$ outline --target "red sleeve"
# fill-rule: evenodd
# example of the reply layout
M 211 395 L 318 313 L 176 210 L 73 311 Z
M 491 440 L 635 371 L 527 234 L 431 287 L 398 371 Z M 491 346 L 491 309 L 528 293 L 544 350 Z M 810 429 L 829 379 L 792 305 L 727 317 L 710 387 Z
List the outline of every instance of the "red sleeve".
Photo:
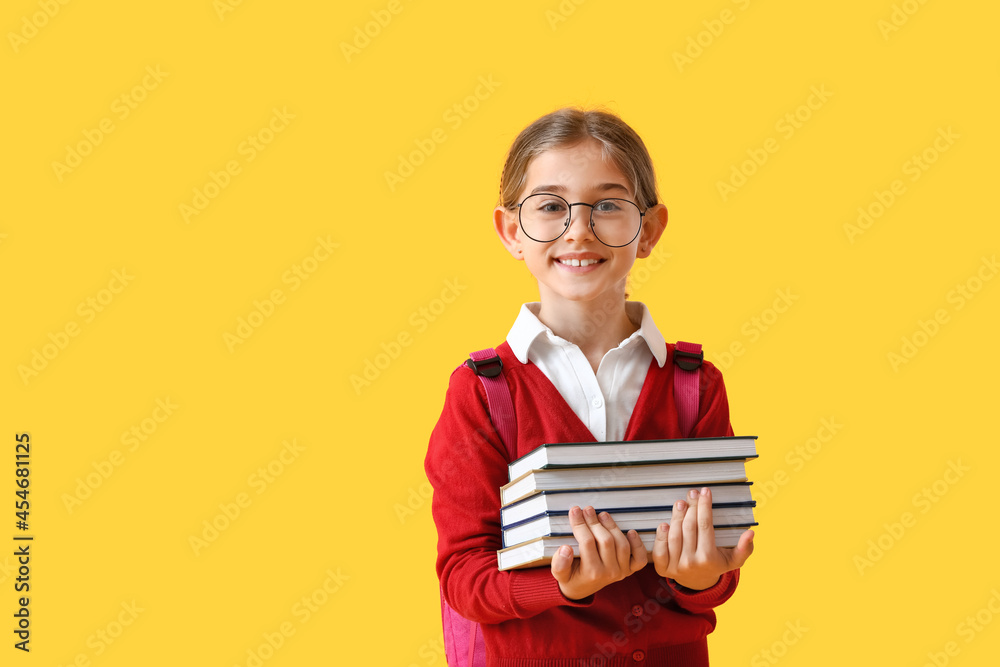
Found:
M 730 422 L 728 400 L 721 372 L 710 362 L 704 361 L 702 365 L 701 394 L 699 401 L 699 417 L 693 428 L 690 437 L 706 437 L 733 436 L 734 432 Z M 684 587 L 672 580 L 666 580 L 675 595 L 675 600 L 680 607 L 695 613 L 707 611 L 725 602 L 735 591 L 739 578 L 739 568 L 723 574 L 715 585 L 702 591 L 697 591 Z
M 470 369 L 461 367 L 452 374 L 442 413 L 432 433 L 425 461 L 425 470 L 433 489 L 432 511 L 438 534 L 438 552 L 436 567 L 445 599 L 451 607 L 467 619 L 482 623 L 497 623 L 514 618 L 528 618 L 557 605 L 588 606 L 593 600 L 592 596 L 576 602 L 563 596 L 549 568 L 537 568 L 500 572 L 496 552 L 502 547 L 500 516 L 500 487 L 507 482 L 507 451 L 490 421 L 485 392 L 479 380 Z
M 694 613 L 701 613 L 710 610 L 728 600 L 735 591 L 739 578 L 739 568 L 723 574 L 715 585 L 707 589 L 699 591 L 686 588 L 671 579 L 666 580 L 674 594 L 674 600 L 681 608 Z

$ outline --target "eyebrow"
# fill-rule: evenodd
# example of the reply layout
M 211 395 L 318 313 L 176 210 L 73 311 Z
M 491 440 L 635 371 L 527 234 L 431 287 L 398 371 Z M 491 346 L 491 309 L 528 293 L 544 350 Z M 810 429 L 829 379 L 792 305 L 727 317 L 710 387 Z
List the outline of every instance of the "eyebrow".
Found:
M 565 194 L 568 190 L 565 186 L 559 185 L 541 185 L 534 188 L 529 194 L 536 194 L 544 192 L 548 192 L 556 194 Z M 605 183 L 592 188 L 601 192 L 606 192 L 615 190 L 619 190 L 630 196 L 630 191 L 624 186 L 619 183 Z

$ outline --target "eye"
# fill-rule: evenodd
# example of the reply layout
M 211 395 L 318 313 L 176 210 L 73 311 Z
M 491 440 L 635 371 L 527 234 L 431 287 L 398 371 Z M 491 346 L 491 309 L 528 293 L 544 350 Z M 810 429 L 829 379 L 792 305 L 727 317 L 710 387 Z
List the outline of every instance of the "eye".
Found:
M 623 207 L 615 200 L 608 199 L 599 201 L 594 207 L 594 210 L 603 213 L 614 213 L 622 210 Z
M 566 203 L 560 199 L 540 198 L 537 202 L 533 202 L 533 208 L 540 213 L 551 214 L 564 214 L 567 209 Z

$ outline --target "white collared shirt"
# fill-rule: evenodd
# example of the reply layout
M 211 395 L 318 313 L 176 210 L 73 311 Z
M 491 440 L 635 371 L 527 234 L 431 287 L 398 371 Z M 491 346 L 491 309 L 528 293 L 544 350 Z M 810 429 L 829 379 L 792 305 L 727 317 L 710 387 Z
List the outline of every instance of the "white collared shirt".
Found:
M 537 302 L 523 304 L 518 316 L 507 337 L 507 341 L 519 362 L 533 362 L 552 383 L 597 441 L 616 441 L 622 439 L 645 380 L 646 373 L 653 357 L 662 369 L 667 359 L 666 343 L 645 305 L 640 302 L 626 301 L 626 314 L 633 323 L 639 322 L 639 329 L 603 356 L 595 376 L 590 363 L 577 345 L 557 336 L 536 317 L 541 304 Z

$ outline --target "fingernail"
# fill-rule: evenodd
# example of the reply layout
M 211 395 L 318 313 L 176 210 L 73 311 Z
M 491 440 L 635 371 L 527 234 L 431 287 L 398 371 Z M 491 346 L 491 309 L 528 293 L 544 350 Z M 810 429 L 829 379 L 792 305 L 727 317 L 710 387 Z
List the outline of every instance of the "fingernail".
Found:
M 694 489 L 691 489 L 688 494 L 691 499 L 693 499 L 697 498 L 699 494 L 698 490 Z
M 701 490 L 701 494 L 703 495 L 707 495 L 709 492 L 709 488 L 707 487 L 703 487 Z

